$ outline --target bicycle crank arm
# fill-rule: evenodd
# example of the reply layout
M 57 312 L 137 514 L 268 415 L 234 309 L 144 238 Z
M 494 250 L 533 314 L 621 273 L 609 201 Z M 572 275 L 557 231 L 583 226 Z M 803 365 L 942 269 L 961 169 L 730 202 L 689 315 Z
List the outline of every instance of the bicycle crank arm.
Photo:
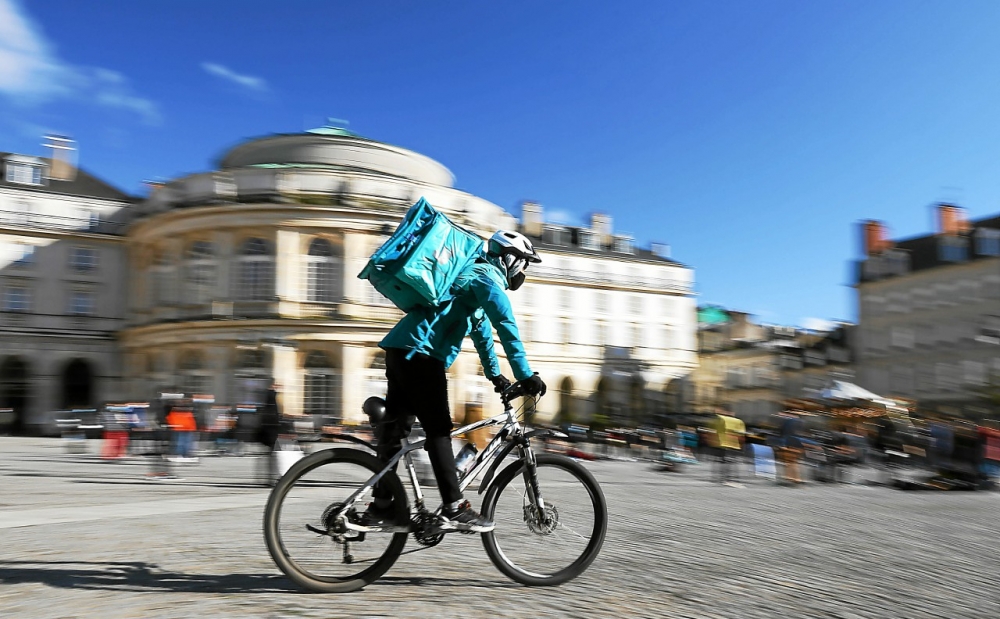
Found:
M 397 526 L 392 525 L 382 526 L 365 526 L 352 523 L 348 521 L 343 524 L 347 530 L 363 534 L 368 532 L 375 533 L 408 533 L 412 531 L 412 527 L 409 525 Z

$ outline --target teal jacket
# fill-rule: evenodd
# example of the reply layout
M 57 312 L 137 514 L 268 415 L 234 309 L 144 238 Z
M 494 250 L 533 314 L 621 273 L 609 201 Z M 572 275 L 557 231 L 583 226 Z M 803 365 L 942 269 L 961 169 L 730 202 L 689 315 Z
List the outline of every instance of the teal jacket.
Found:
M 444 362 L 446 369 L 458 357 L 465 336 L 471 335 L 484 369 L 485 377 L 492 379 L 502 374 L 493 344 L 492 328 L 495 328 L 506 353 L 516 380 L 524 380 L 532 375 L 507 294 L 507 280 L 499 265 L 491 261 L 475 263 L 459 276 L 452 288 L 454 301 L 437 308 L 420 307 L 410 312 L 394 326 L 378 345 L 382 348 L 398 348 L 424 354 Z

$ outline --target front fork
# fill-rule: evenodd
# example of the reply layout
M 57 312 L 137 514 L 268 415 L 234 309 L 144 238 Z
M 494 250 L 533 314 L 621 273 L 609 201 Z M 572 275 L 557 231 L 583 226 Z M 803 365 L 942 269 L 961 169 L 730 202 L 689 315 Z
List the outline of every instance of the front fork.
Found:
M 520 442 L 519 449 L 525 464 L 522 473 L 525 483 L 528 499 L 531 504 L 534 508 L 539 522 L 546 522 L 545 502 L 539 487 L 537 473 L 537 465 L 535 456 L 530 446 L 529 439 L 521 437 Z

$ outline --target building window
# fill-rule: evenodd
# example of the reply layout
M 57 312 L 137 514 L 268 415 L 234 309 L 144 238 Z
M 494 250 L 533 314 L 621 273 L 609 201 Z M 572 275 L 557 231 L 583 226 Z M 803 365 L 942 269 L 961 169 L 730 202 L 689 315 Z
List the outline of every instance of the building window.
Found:
M 304 393 L 303 409 L 306 414 L 315 415 L 323 415 L 326 419 L 337 423 L 342 418 L 339 402 L 338 378 L 326 353 L 315 351 L 308 354 L 305 364 Z
M 569 288 L 560 288 L 558 292 L 559 304 L 559 308 L 563 310 L 568 310 L 572 308 L 573 304 L 573 290 Z
M 549 243 L 553 244 L 553 245 L 566 246 L 571 244 L 571 232 L 568 228 L 552 226 L 554 227 L 547 227 L 543 233 L 543 238 Z
M 519 335 L 522 342 L 531 342 L 533 337 L 533 319 L 530 317 L 524 317 L 520 320 L 519 329 Z
M 619 253 L 633 253 L 632 244 L 632 239 L 628 237 L 614 237 L 613 250 Z
M 940 260 L 948 262 L 961 262 L 967 260 L 967 242 L 965 238 L 956 236 L 943 236 L 939 238 L 939 256 Z
M 673 330 L 670 326 L 662 327 L 661 335 L 662 339 L 662 347 L 665 349 L 671 349 L 675 347 L 673 335 Z
M 632 295 L 630 298 L 630 311 L 632 315 L 637 316 L 641 316 L 643 313 L 643 298 L 639 295 Z
M 241 350 L 237 361 L 235 375 L 236 386 L 235 391 L 238 404 L 258 404 L 263 402 L 265 393 L 270 383 L 269 373 L 267 369 L 267 359 L 263 351 L 252 348 L 246 348 Z
M 155 257 L 150 272 L 150 280 L 149 287 L 151 305 L 156 306 L 163 305 L 172 303 L 172 297 L 170 289 L 170 275 L 171 265 L 169 257 L 165 252 L 158 252 Z
M 608 293 L 604 291 L 599 291 L 595 294 L 597 295 L 596 304 L 596 308 L 599 313 L 607 313 L 609 304 L 608 301 Z
M 572 326 L 570 322 L 566 320 L 561 320 L 559 323 L 559 343 L 564 344 L 569 344 L 571 340 L 571 330 Z
M 69 261 L 72 269 L 79 272 L 87 272 L 95 270 L 98 264 L 98 253 L 96 248 L 88 247 L 72 247 L 70 250 L 70 257 Z
M 309 245 L 307 260 L 307 297 L 310 302 L 330 303 L 336 301 L 336 293 L 338 273 L 338 261 L 328 240 L 316 238 Z
M 33 185 L 42 185 L 42 170 L 41 166 L 19 163 L 8 162 L 6 168 L 6 180 L 13 183 Z
M 89 291 L 76 290 L 71 292 L 69 306 L 69 314 L 79 316 L 89 316 L 94 314 L 95 300 L 93 292 Z
M 251 238 L 244 243 L 239 260 L 239 294 L 241 299 L 248 300 L 271 300 L 274 295 L 274 259 L 271 248 L 265 240 L 258 238 Z
M 582 249 L 595 250 L 600 250 L 599 236 L 593 232 L 582 230 L 579 233 L 579 245 Z
M 14 285 L 5 287 L 3 298 L 3 310 L 11 312 L 29 312 L 31 303 L 30 291 L 26 286 Z
M 979 228 L 976 233 L 976 254 L 983 256 L 1000 256 L 1000 230 L 996 229 L 983 228 Z
M 190 395 L 206 395 L 211 394 L 211 376 L 205 370 L 203 359 L 201 353 L 194 351 L 190 351 L 182 356 L 179 366 L 181 377 L 181 385 L 185 394 Z
M 186 272 L 188 288 L 188 301 L 194 303 L 205 303 L 210 300 L 215 286 L 216 272 L 215 254 L 214 245 L 207 241 L 195 241 L 188 249 L 186 256 Z

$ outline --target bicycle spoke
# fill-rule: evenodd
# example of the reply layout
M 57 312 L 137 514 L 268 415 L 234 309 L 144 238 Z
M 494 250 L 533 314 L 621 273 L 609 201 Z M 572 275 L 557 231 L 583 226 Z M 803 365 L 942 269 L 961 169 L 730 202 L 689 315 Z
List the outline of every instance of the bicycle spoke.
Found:
M 517 472 L 496 495 L 490 515 L 496 524 L 489 541 L 484 537 L 491 559 L 510 576 L 529 585 L 569 579 L 593 559 L 603 540 L 606 513 L 603 504 L 603 497 L 597 498 L 580 477 L 575 465 L 566 465 L 558 460 L 540 457 L 536 471 L 538 485 L 544 499 L 543 515 L 539 514 L 530 498 L 530 490 L 521 472 Z
M 382 557 L 393 536 L 387 533 L 367 533 L 362 537 L 336 525 L 336 514 L 343 506 L 343 502 L 371 476 L 371 471 L 351 462 L 333 462 L 317 468 L 305 474 L 290 487 L 280 510 L 278 531 L 285 553 L 298 569 L 315 579 L 345 578 L 353 576 Z M 369 491 L 357 498 L 353 506 L 354 511 L 363 512 L 370 497 Z M 351 545 L 345 549 L 345 542 Z

